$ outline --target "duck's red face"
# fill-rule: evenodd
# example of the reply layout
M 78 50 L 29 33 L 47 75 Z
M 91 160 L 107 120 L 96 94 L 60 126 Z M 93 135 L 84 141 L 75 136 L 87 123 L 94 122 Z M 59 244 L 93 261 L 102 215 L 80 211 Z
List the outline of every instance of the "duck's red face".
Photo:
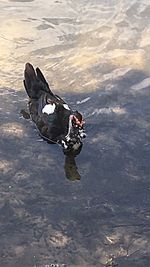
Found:
M 77 111 L 73 113 L 75 114 L 70 115 L 69 119 L 68 132 L 65 138 L 62 142 L 63 147 L 64 151 L 69 152 L 67 151 L 74 152 L 72 153 L 79 151 L 82 146 L 82 139 L 86 137 L 86 136 L 83 125 L 84 125 L 84 120 L 83 122 L 82 115 L 78 112 Z
M 83 127 L 84 123 L 85 123 L 82 118 L 82 115 L 81 118 L 76 117 L 78 116 L 73 115 L 72 120 L 74 125 L 81 127 Z

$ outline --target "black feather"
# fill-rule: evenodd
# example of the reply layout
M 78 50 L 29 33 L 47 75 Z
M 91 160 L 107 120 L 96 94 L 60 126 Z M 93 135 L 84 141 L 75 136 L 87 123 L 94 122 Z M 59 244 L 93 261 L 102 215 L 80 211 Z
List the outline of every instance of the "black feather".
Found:
M 48 84 L 43 74 L 39 68 L 37 67 L 36 69 L 37 77 L 39 80 L 40 81 L 43 83 L 43 86 L 42 86 L 44 90 L 45 91 L 51 94 L 52 95 L 54 95 L 50 89 Z

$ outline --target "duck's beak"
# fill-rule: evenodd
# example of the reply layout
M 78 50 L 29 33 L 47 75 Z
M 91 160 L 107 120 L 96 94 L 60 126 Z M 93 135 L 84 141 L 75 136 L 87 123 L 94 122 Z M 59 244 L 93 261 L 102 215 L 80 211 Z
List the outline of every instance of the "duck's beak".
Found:
M 63 149 L 63 153 L 66 155 L 71 155 L 76 156 L 81 152 L 82 148 L 82 143 L 80 142 L 81 143 L 76 143 L 70 146 L 64 145 L 65 144 L 62 145 Z

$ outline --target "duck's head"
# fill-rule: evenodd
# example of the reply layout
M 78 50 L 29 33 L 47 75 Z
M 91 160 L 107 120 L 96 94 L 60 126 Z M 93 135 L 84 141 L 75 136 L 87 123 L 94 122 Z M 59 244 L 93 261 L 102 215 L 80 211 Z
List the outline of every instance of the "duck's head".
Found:
M 82 148 L 82 139 L 86 137 L 86 134 L 84 128 L 84 122 L 81 114 L 77 111 L 73 112 L 69 117 L 68 126 L 68 131 L 64 138 L 61 140 L 61 144 L 63 148 L 64 154 L 71 154 L 75 155 L 79 154 Z

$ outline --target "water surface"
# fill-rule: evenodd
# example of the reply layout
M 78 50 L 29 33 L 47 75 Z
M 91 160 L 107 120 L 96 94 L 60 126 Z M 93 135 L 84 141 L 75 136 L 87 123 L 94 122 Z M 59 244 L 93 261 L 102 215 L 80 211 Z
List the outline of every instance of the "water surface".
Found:
M 7 267 L 41 267 L 52 264 L 66 264 L 66 266 L 105 267 L 118 265 L 120 267 L 142 267 L 149 266 L 150 256 L 150 211 L 149 207 L 150 197 L 150 106 L 149 102 L 150 92 L 150 29 L 149 25 L 150 15 L 150 8 L 149 1 L 142 1 L 134 0 L 130 1 L 62 0 L 58 1 L 34 0 L 14 0 L 6 1 L 0 0 L 0 66 L 1 122 L 0 127 L 1 143 L 0 216 L 0 266 Z M 53 91 L 62 95 L 69 104 L 83 113 L 86 123 L 87 137 L 82 150 L 75 163 L 65 158 L 60 148 L 54 145 L 49 145 L 41 140 L 32 122 L 21 117 L 20 110 L 26 108 L 27 97 L 22 84 L 24 64 L 28 61 L 42 69 Z M 68 176 L 68 172 L 72 172 L 72 177 Z

